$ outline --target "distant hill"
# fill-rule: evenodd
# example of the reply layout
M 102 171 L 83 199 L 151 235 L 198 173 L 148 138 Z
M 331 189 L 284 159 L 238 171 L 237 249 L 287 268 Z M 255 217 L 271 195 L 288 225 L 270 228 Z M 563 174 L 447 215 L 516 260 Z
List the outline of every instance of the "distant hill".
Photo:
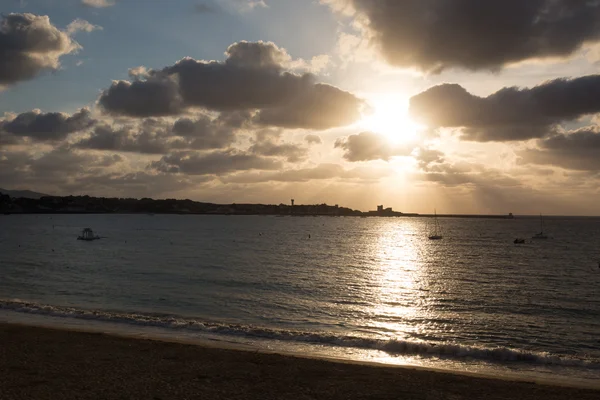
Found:
M 13 198 L 22 198 L 39 199 L 42 197 L 49 196 L 46 194 L 35 192 L 28 190 L 8 190 L 0 188 L 0 193 L 7 195 L 8 195 Z

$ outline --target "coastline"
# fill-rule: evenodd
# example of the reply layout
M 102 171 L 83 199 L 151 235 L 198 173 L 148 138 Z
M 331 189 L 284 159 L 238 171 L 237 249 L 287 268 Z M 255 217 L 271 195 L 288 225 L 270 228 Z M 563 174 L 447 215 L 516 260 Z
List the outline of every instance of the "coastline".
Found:
M 69 329 L 62 329 L 5 323 L 0 323 L 0 342 L 9 344 L 0 354 L 0 391 L 7 400 L 21 398 L 70 398 L 257 398 L 318 398 L 322 399 L 373 398 L 394 398 L 429 399 L 433 398 L 546 399 L 596 399 L 600 393 L 596 390 L 553 385 L 537 382 L 514 380 L 501 377 L 481 377 L 473 374 L 420 368 L 278 354 L 264 351 L 260 352 L 224 345 L 192 344 L 181 341 L 169 341 Z

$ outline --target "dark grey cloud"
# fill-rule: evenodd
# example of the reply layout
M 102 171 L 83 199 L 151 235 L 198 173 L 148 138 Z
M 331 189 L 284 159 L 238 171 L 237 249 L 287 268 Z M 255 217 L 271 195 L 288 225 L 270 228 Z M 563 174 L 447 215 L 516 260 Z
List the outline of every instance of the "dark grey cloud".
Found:
M 217 11 L 217 10 L 214 5 L 207 3 L 201 3 L 194 5 L 194 8 L 195 12 L 202 14 L 213 13 Z
M 326 84 L 317 84 L 307 88 L 281 105 L 267 108 L 260 111 L 257 116 L 257 121 L 262 124 L 290 128 L 305 128 L 321 130 L 347 125 L 361 118 L 362 101 L 350 93 Z
M 99 104 L 107 113 L 138 117 L 180 114 L 188 108 L 200 108 L 223 112 L 238 112 L 258 110 L 257 121 L 264 124 L 285 127 L 323 129 L 350 124 L 359 118 L 364 102 L 352 94 L 329 85 L 317 83 L 313 75 L 292 73 L 288 68 L 291 58 L 286 51 L 269 42 L 238 42 L 228 47 L 225 62 L 209 61 L 200 61 L 190 58 L 184 58 L 173 65 L 160 70 L 149 71 L 147 79 L 140 79 L 133 82 L 123 81 L 116 82 L 101 94 Z
M 533 149 L 529 149 L 517 152 L 521 164 L 535 164 L 556 166 L 568 169 L 586 171 L 600 172 L 600 127 L 593 126 L 562 133 L 556 133 L 546 138 L 537 141 L 537 148 Z
M 180 118 L 173 122 L 158 120 L 150 118 L 137 122 L 124 125 L 117 125 L 103 124 L 96 126 L 90 136 L 81 140 L 75 144 L 77 148 L 141 153 L 146 154 L 165 154 L 172 150 L 193 149 L 197 150 L 220 149 L 228 147 L 236 140 L 235 129 L 227 125 L 230 121 L 219 118 L 212 119 L 206 116 L 200 116 L 195 119 L 187 118 Z
M 305 136 L 304 139 L 308 144 L 321 144 L 322 142 L 322 140 L 320 136 L 315 134 L 309 134 Z
M 216 151 L 208 153 L 188 152 L 184 151 L 180 152 L 174 152 L 163 157 L 159 160 L 151 163 L 149 167 L 163 173 L 179 173 L 189 175 L 220 175 L 236 171 L 247 170 L 270 170 L 279 169 L 283 166 L 282 162 L 277 159 L 261 156 L 246 152 L 234 150 L 227 150 L 225 151 Z
M 190 148 L 199 150 L 202 149 L 219 149 L 224 148 L 230 145 L 236 140 L 235 127 L 237 121 L 231 115 L 227 115 L 214 119 L 210 119 L 209 117 L 203 116 L 196 119 L 184 118 L 178 119 L 174 124 L 172 130 L 173 134 L 185 138 Z
M 46 152 L 41 155 L 26 151 L 9 151 L 0 149 L 0 187 L 33 187 L 41 189 L 48 193 L 65 194 L 86 194 L 102 196 L 116 195 L 122 197 L 137 196 L 135 197 L 155 196 L 190 188 L 209 179 L 204 177 L 191 179 L 185 176 L 175 176 L 171 174 L 156 173 L 152 171 L 131 171 L 124 162 L 124 158 L 117 154 L 101 154 L 73 149 L 66 146 L 61 146 Z
M 297 144 L 289 143 L 277 143 L 270 141 L 260 141 L 250 147 L 248 151 L 257 155 L 271 157 L 284 157 L 288 162 L 295 163 L 305 160 L 308 156 L 308 149 Z
M 470 94 L 458 84 L 445 84 L 433 87 L 415 96 L 410 99 L 410 113 L 412 118 L 433 128 L 461 128 L 463 139 L 477 141 L 506 141 L 525 140 L 542 137 L 549 133 L 555 125 L 565 121 L 571 121 L 585 115 L 600 112 L 600 96 L 596 96 L 600 89 L 600 75 L 591 75 L 573 79 L 556 79 L 531 88 L 506 87 L 486 97 L 480 97 Z
M 38 188 L 57 188 L 61 187 L 79 176 L 84 176 L 88 177 L 96 175 L 107 168 L 118 164 L 123 161 L 120 156 L 112 154 L 101 155 L 75 151 L 67 146 L 63 145 L 41 154 L 27 151 L 10 151 L 0 149 L 0 184 L 7 186 L 28 186 Z M 55 192 L 55 190 L 49 190 L 43 189 L 47 192 Z
M 59 60 L 61 56 L 71 53 L 78 49 L 79 45 L 69 37 L 67 33 L 60 30 L 50 23 L 48 16 L 40 16 L 27 13 L 22 14 L 9 14 L 0 16 L 0 87 L 31 79 L 43 71 L 57 69 L 60 65 Z
M 181 114 L 184 109 L 183 100 L 179 92 L 179 88 L 177 82 L 169 76 L 158 75 L 154 75 L 145 80 L 137 80 L 132 82 L 126 81 L 114 81 L 110 87 L 102 93 L 98 103 L 106 113 L 114 115 L 125 115 L 135 117 L 164 116 Z
M 139 130 L 131 127 L 115 127 L 105 124 L 103 124 L 95 127 L 90 137 L 83 139 L 75 144 L 76 148 L 112 151 L 133 152 L 147 154 L 166 154 L 170 148 L 167 134 L 162 130 L 154 130 L 142 127 Z
M 382 54 L 390 64 L 405 67 L 416 67 L 422 70 L 436 73 L 454 67 L 472 70 L 496 70 L 507 64 L 535 58 L 570 56 L 585 43 L 598 41 L 600 34 L 600 3 L 596 1 L 572 0 L 453 0 L 321 0 L 326 3 L 349 4 L 355 9 L 357 19 L 361 22 L 370 38 L 380 49 Z
M 147 171 L 136 171 L 132 172 L 121 172 L 103 173 L 95 175 L 84 175 L 75 177 L 72 181 L 67 184 L 63 185 L 63 189 L 69 193 L 86 193 L 95 194 L 101 196 L 107 196 L 114 195 L 122 197 L 156 197 L 165 194 L 172 196 L 177 192 L 195 187 L 199 184 L 214 179 L 211 177 L 203 177 L 191 179 L 185 176 L 175 176 L 171 174 L 155 173 Z
M 65 139 L 69 134 L 85 130 L 95 124 L 96 121 L 92 118 L 89 109 L 83 108 L 71 115 L 63 113 L 43 113 L 38 110 L 31 111 L 19 114 L 13 120 L 0 120 L 0 134 L 5 135 L 11 135 L 15 137 L 27 137 L 36 141 L 59 141 Z
M 334 145 L 335 148 L 340 148 L 344 150 L 343 158 L 350 162 L 377 160 L 377 159 L 388 160 L 394 156 L 405 156 L 410 154 L 412 147 L 408 146 L 394 146 L 385 136 L 370 132 L 363 132 L 359 134 L 337 139 Z

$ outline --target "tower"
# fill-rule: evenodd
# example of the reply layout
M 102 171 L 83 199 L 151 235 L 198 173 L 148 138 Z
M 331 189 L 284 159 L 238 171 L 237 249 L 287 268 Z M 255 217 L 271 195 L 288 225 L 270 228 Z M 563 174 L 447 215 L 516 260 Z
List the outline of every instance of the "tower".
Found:
M 291 205 L 294 206 L 294 199 L 291 199 Z

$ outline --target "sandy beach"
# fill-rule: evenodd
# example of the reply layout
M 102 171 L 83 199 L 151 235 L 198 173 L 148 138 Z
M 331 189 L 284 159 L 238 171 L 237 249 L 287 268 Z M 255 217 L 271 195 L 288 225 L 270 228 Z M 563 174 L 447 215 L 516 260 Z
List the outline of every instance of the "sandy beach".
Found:
M 343 363 L 321 360 L 166 342 L 128 338 L 95 333 L 79 332 L 6 324 L 0 324 L 0 396 L 3 400 L 24 399 L 271 399 L 541 399 L 597 399 L 600 395 L 598 391 L 474 377 L 414 369 Z

